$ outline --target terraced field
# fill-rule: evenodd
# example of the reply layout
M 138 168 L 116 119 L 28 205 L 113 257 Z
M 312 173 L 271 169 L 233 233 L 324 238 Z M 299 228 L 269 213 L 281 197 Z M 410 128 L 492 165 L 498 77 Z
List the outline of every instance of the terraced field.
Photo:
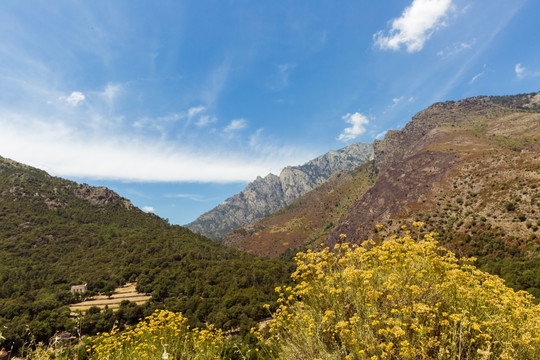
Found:
M 103 309 L 107 306 L 111 309 L 117 309 L 122 301 L 128 300 L 139 305 L 144 303 L 152 297 L 148 294 L 143 294 L 136 291 L 136 283 L 127 283 L 127 284 L 116 289 L 110 297 L 104 295 L 100 295 L 89 298 L 82 302 L 70 305 L 70 310 L 73 314 L 78 311 L 86 312 L 90 307 L 96 306 Z

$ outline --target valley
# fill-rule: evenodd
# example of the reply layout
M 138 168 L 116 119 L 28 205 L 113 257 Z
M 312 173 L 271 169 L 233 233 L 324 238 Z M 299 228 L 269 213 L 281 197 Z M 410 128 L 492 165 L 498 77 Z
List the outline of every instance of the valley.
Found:
M 540 273 L 540 92 L 506 97 L 477 97 L 434 104 L 416 115 L 402 130 L 389 131 L 383 139 L 330 152 L 300 167 L 289 167 L 279 176 L 260 177 L 188 228 L 170 224 L 152 213 L 145 213 L 109 189 L 72 182 L 5 158 L 0 158 L 0 318 L 2 336 L 17 352 L 33 339 L 45 344 L 59 331 L 76 334 L 85 341 L 68 350 L 96 359 L 122 351 L 107 342 L 125 343 L 125 348 L 136 349 L 133 339 L 154 348 L 152 357 L 173 351 L 169 344 L 179 339 L 186 342 L 174 350 L 203 347 L 209 356 L 237 359 L 250 352 L 252 359 L 279 359 L 309 351 L 297 344 L 309 343 L 315 328 L 326 347 L 315 349 L 323 354 L 349 354 L 340 343 L 349 341 L 347 349 L 399 356 L 379 344 L 400 339 L 358 316 L 365 311 L 373 319 L 382 311 L 397 326 L 396 310 L 405 314 L 399 319 L 410 327 L 423 320 L 422 311 L 444 324 L 444 313 L 462 316 L 453 306 L 455 291 L 469 291 L 475 302 L 487 297 L 481 283 L 497 284 L 498 293 L 515 300 L 532 319 L 539 315 Z M 393 288 L 379 289 L 378 272 L 366 266 L 375 264 L 388 273 L 384 287 L 400 276 L 408 282 L 419 267 L 433 280 L 446 279 L 436 286 L 417 277 L 404 294 Z M 357 347 L 349 335 L 358 320 L 376 341 L 376 348 Z M 382 260 L 403 253 L 406 267 L 388 267 Z M 444 305 L 444 311 L 425 300 L 432 295 L 421 291 L 432 286 L 443 289 L 432 298 Z M 70 291 L 70 285 L 88 284 L 85 302 Z M 538 353 L 533 340 L 522 339 L 529 352 L 522 352 L 527 360 Z M 426 344 L 414 332 L 406 336 L 418 352 Z M 506 301 L 499 298 L 483 305 L 496 315 L 507 314 L 494 303 Z M 462 284 L 452 280 L 452 270 L 439 272 L 442 265 L 460 270 Z M 446 341 L 441 327 L 425 324 L 441 342 Z M 435 265 L 420 262 L 417 252 L 428 252 Z M 353 295 L 362 292 L 362 283 L 371 286 L 360 304 Z M 169 348 L 151 339 L 153 330 L 166 340 Z M 465 301 L 462 305 L 481 318 L 484 313 Z M 354 259 L 373 252 L 378 256 L 365 263 Z M 485 318 L 480 333 L 495 336 Z M 539 336 L 537 325 L 529 322 L 520 324 Z M 480 341 L 471 351 L 487 349 L 490 345 Z M 178 330 L 182 337 L 170 337 L 172 329 Z M 340 306 L 346 308 L 347 318 L 338 313 Z M 409 296 L 412 302 L 393 301 Z M 477 275 L 484 280 L 466 280 Z M 456 351 L 448 341 L 447 351 Z

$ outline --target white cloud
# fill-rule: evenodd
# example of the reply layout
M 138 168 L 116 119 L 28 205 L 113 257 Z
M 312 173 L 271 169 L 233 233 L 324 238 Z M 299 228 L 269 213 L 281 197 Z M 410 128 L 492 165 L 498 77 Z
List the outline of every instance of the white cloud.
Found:
M 152 213 L 156 211 L 155 210 L 153 207 L 149 206 L 145 206 L 141 208 L 144 212 L 148 212 Z
M 423 47 L 425 42 L 430 38 L 434 31 L 445 25 L 444 20 L 447 14 L 451 8 L 452 0 L 413 0 L 413 3 L 405 9 L 400 18 L 393 19 L 391 28 L 386 35 L 382 30 L 373 35 L 374 42 L 382 49 L 398 50 L 402 45 L 406 46 L 408 52 L 413 52 L 420 51 Z
M 521 79 L 525 77 L 525 69 L 520 63 L 516 64 L 515 69 L 516 76 Z
M 483 71 L 479 73 L 473 76 L 473 77 L 470 81 L 469 83 L 472 84 L 479 78 L 484 75 L 485 72 Z
M 235 119 L 231 121 L 231 123 L 224 129 L 227 133 L 228 132 L 239 130 L 245 128 L 247 125 L 247 120 L 245 119 Z
M 358 112 L 352 114 L 349 113 L 342 117 L 346 123 L 351 124 L 352 126 L 344 129 L 337 139 L 337 140 L 346 142 L 354 139 L 366 131 L 365 125 L 369 124 L 369 120 L 362 114 Z
M 199 194 L 191 194 L 179 193 L 177 194 L 168 195 L 165 197 L 172 198 L 178 198 L 187 199 L 198 202 L 204 202 L 211 201 L 214 199 L 209 199 Z
M 85 100 L 85 95 L 81 92 L 77 91 L 73 91 L 68 97 L 61 97 L 61 100 L 63 100 L 73 107 L 77 106 Z
M 104 90 L 99 94 L 104 97 L 109 103 L 110 104 L 112 103 L 120 92 L 122 88 L 120 84 L 118 84 L 108 83 Z
M 184 117 L 182 114 L 178 113 L 171 113 L 164 116 L 161 116 L 157 118 L 157 121 L 162 122 L 174 122 L 179 120 L 183 118 Z
M 515 65 L 515 71 L 516 75 L 519 79 L 523 79 L 527 77 L 533 77 L 540 76 L 540 71 L 530 71 L 528 70 L 519 63 Z
M 403 96 L 402 96 L 398 98 L 393 98 L 392 101 L 392 105 L 389 107 L 392 109 L 394 108 L 404 101 L 408 101 L 406 102 L 411 103 L 415 100 L 414 97 L 410 97 L 407 99 Z

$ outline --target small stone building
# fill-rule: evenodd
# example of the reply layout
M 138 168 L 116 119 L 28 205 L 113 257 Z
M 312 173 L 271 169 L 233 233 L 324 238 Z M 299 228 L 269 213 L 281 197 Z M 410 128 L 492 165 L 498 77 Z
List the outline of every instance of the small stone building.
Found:
M 79 293 L 81 294 L 86 292 L 87 290 L 87 284 L 84 284 L 80 285 L 75 285 L 71 286 L 71 292 L 74 293 Z

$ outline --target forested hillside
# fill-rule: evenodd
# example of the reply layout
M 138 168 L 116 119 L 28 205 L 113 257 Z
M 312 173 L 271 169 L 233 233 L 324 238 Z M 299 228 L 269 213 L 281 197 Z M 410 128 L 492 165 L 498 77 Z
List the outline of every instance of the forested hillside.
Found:
M 105 188 L 94 188 L 51 176 L 39 170 L 0 157 L 0 326 L 5 345 L 18 347 L 32 338 L 46 342 L 58 330 L 68 330 L 74 333 L 92 334 L 98 331 L 108 331 L 115 322 L 119 325 L 136 321 L 156 308 L 164 308 L 185 313 L 194 327 L 208 321 L 226 329 L 241 326 L 245 329 L 252 325 L 254 320 L 268 315 L 261 305 L 275 300 L 274 287 L 289 279 L 290 265 L 278 260 L 266 260 L 222 246 L 185 228 L 171 225 L 154 215 L 145 213 L 132 206 L 130 202 Z M 70 285 L 88 283 L 89 294 L 101 292 L 106 293 L 129 281 L 137 281 L 138 290 L 152 294 L 152 301 L 146 305 L 124 304 L 118 312 L 96 310 L 79 321 L 71 319 L 67 305 L 76 299 L 70 291 Z

